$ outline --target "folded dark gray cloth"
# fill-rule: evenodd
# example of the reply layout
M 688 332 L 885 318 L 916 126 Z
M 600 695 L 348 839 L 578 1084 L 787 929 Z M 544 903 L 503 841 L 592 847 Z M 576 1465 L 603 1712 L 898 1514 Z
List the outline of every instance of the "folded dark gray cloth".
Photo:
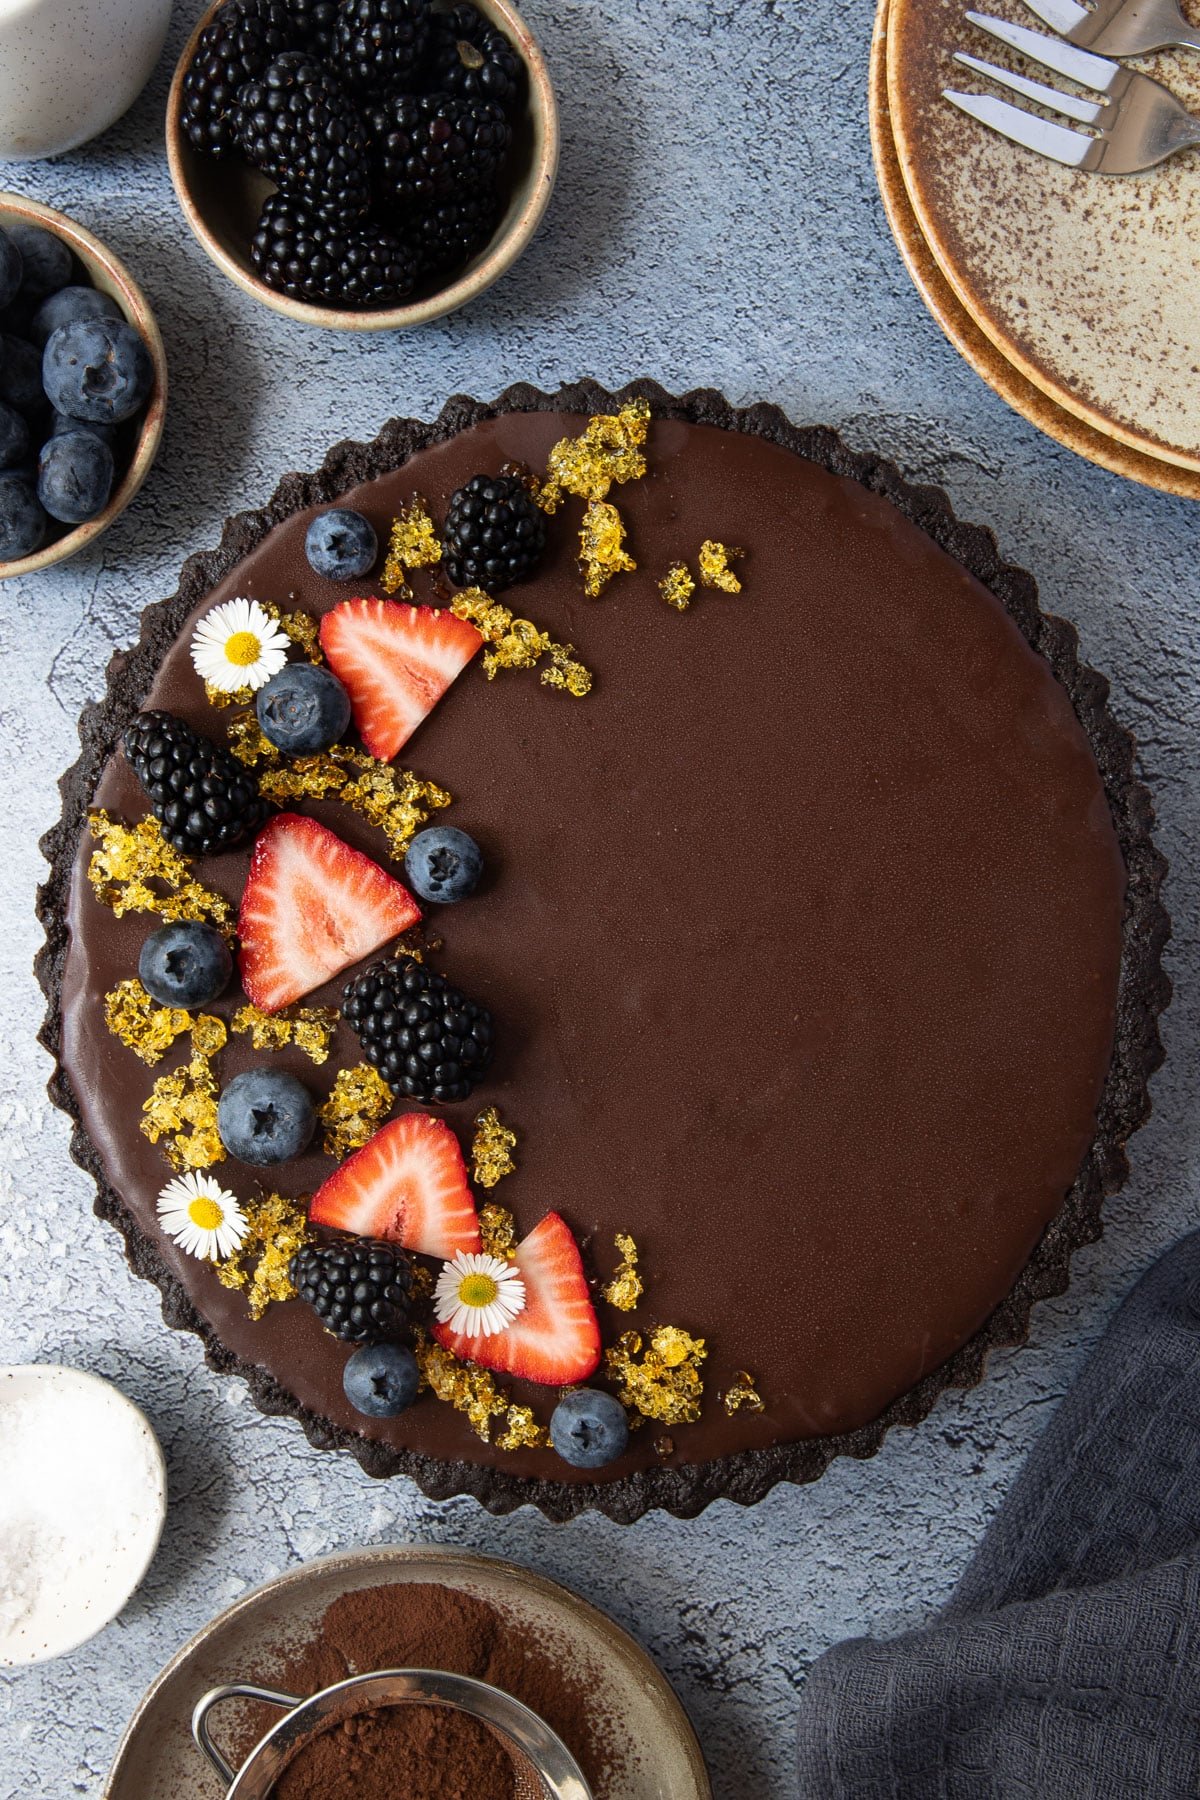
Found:
M 855 1640 L 836 1646 L 814 1664 L 803 1695 L 799 1739 L 800 1794 L 807 1800 L 882 1800 L 886 1797 L 1026 1800 L 1153 1800 L 1200 1795 L 1200 1237 L 1198 1232 L 1178 1243 L 1143 1277 L 1123 1305 L 1034 1450 L 950 1600 L 929 1626 L 891 1641 Z

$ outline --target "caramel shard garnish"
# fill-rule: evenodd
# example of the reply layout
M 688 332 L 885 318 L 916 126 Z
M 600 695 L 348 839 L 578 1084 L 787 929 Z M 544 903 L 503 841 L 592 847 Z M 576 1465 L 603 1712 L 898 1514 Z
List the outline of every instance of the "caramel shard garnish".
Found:
M 626 403 L 616 414 L 593 415 L 583 433 L 575 438 L 564 438 L 555 444 L 548 457 L 547 478 L 536 494 L 538 504 L 550 515 L 556 511 L 565 492 L 590 501 L 605 500 L 614 482 L 620 484 L 643 477 L 647 468 L 643 448 L 648 434 L 650 411 L 648 402 L 640 396 Z
M 752 1376 L 745 1371 L 736 1371 L 734 1384 L 722 1396 L 723 1404 L 727 1414 L 731 1416 L 743 1409 L 762 1413 L 765 1404 L 757 1391 Z
M 426 503 L 420 496 L 414 495 L 410 504 L 402 509 L 392 524 L 387 555 L 380 583 L 387 595 L 408 595 L 407 571 L 434 565 L 441 561 L 442 547 Z
M 516 1243 L 516 1231 L 513 1213 L 493 1202 L 485 1205 L 479 1212 L 479 1224 L 484 1253 L 507 1260 L 513 1256 Z
M 623 1259 L 612 1278 L 601 1290 L 604 1299 L 618 1310 L 631 1311 L 637 1307 L 644 1290 L 642 1278 L 637 1272 L 638 1252 L 634 1239 L 627 1234 L 617 1233 L 614 1242 Z
M 251 703 L 254 697 L 254 689 L 247 687 L 235 690 L 222 690 L 208 681 L 204 682 L 205 697 L 209 704 L 216 709 L 221 710 L 236 706 L 245 706 Z
M 496 1439 L 497 1448 L 503 1451 L 513 1451 L 524 1447 L 535 1448 L 546 1447 L 550 1441 L 548 1428 L 538 1424 L 530 1407 L 510 1405 L 507 1412 L 505 1431 Z
M 151 912 L 167 921 L 198 920 L 211 923 L 227 937 L 233 934 L 233 912 L 228 900 L 194 880 L 191 862 L 166 841 L 158 821 L 149 816 L 131 827 L 114 822 L 103 810 L 89 814 L 88 826 L 97 843 L 88 864 L 88 879 L 98 899 L 120 917 L 129 912 Z M 161 884 L 166 893 L 150 883 Z
M 107 1029 L 149 1066 L 156 1064 L 178 1037 L 192 1028 L 192 1015 L 186 1010 L 161 1006 L 155 1003 L 140 981 L 135 978 L 125 980 L 105 995 L 104 1008 Z
M 744 551 L 739 548 L 726 546 L 714 540 L 704 540 L 699 551 L 698 564 L 702 586 L 716 588 L 729 593 L 738 593 L 742 591 L 742 584 L 729 566 L 729 562 L 744 556 Z
M 301 799 L 338 799 L 384 833 L 393 856 L 400 859 L 417 830 L 427 821 L 432 812 L 452 804 L 449 792 L 408 770 L 377 761 L 365 753 L 340 744 L 316 755 L 285 762 L 261 731 L 252 713 L 232 722 L 229 729 L 231 752 L 249 767 L 265 764 L 259 775 L 259 788 L 265 797 L 283 806 Z
M 272 1015 L 266 1015 L 248 1003 L 237 1010 L 229 1028 L 237 1035 L 249 1034 L 253 1048 L 257 1050 L 277 1050 L 293 1043 L 317 1065 L 326 1062 L 339 1017 L 335 1009 L 293 1007 Z
M 707 1354 L 705 1342 L 676 1327 L 665 1326 L 655 1329 L 646 1347 L 640 1334 L 628 1331 L 604 1353 L 608 1373 L 619 1385 L 619 1400 L 644 1418 L 670 1425 L 695 1422 L 699 1418 L 703 1388 L 700 1365 Z
M 580 530 L 580 567 L 584 577 L 584 592 L 590 598 L 598 598 L 615 574 L 636 570 L 637 564 L 624 550 L 625 526 L 615 505 L 602 501 L 592 501 L 586 508 Z
M 394 1099 L 392 1089 L 373 1066 L 364 1063 L 339 1070 L 329 1097 L 318 1110 L 318 1117 L 324 1129 L 323 1143 L 326 1154 L 340 1161 L 366 1144 L 375 1133 L 391 1109 Z
M 237 1250 L 216 1268 L 217 1279 L 227 1288 L 245 1291 L 251 1319 L 259 1320 L 271 1302 L 293 1299 L 297 1292 L 290 1275 L 291 1259 L 311 1236 L 307 1226 L 306 1199 L 292 1199 L 273 1193 L 244 1207 L 247 1228 L 245 1238 Z
M 148 1099 L 143 1104 L 140 1129 L 152 1144 L 163 1141 L 164 1154 L 174 1170 L 204 1170 L 224 1160 L 226 1153 L 217 1130 L 218 1085 L 211 1069 L 211 1060 L 226 1044 L 226 1026 L 216 1017 L 200 1014 L 192 1024 L 192 1055 L 188 1063 L 158 1078 Z
M 509 1400 L 497 1387 L 490 1373 L 480 1368 L 460 1362 L 417 1327 L 414 1331 L 414 1353 L 424 1380 L 436 1398 L 464 1413 L 477 1436 L 485 1443 L 491 1440 L 491 1420 L 509 1411 Z
M 541 680 L 545 685 L 561 689 L 581 698 L 591 689 L 592 677 L 584 665 L 573 660 L 573 646 L 555 643 L 531 621 L 515 617 L 509 608 L 494 600 L 480 588 L 464 589 L 453 598 L 450 609 L 456 616 L 474 625 L 488 644 L 481 662 L 489 682 L 502 669 L 533 668 L 545 655 L 550 657 L 552 665 L 542 671 Z
M 512 1154 L 517 1142 L 516 1133 L 502 1123 L 497 1108 L 491 1105 L 477 1115 L 472 1146 L 473 1178 L 477 1185 L 489 1189 L 497 1185 L 500 1180 L 514 1172 L 516 1164 Z
M 670 565 L 666 574 L 659 584 L 659 591 L 667 604 L 680 611 L 687 609 L 695 589 L 695 582 L 685 564 L 677 562 Z

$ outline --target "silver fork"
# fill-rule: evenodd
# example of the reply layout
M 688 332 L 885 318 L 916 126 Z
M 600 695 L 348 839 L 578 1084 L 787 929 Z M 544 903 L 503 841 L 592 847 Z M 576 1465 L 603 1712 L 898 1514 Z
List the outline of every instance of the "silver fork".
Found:
M 1076 46 L 1106 57 L 1123 58 L 1145 55 L 1161 49 L 1181 47 L 1200 50 L 1200 31 L 1188 24 L 1175 0 L 1090 0 L 1086 7 L 1073 0 L 1024 0 L 1029 9 L 1053 30 Z
M 974 25 L 1063 78 L 1104 97 L 1096 101 L 1059 90 L 963 52 L 956 53 L 955 61 L 1043 108 L 1089 127 L 1089 132 L 1074 130 L 993 96 L 946 89 L 943 96 L 966 113 L 1020 145 L 1068 166 L 1111 175 L 1129 174 L 1152 167 L 1185 148 L 1200 146 L 1200 123 L 1160 82 L 1059 40 L 973 11 L 965 16 Z

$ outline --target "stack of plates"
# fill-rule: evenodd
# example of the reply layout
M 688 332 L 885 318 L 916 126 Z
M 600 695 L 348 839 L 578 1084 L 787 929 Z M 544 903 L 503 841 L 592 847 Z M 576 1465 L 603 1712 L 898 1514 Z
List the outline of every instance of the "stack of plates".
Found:
M 1013 145 L 957 111 L 940 97 L 945 86 L 986 91 L 987 84 L 952 62 L 957 48 L 1053 81 L 974 29 L 964 17 L 970 0 L 880 0 L 872 52 L 870 116 L 874 157 L 887 214 L 908 269 L 930 310 L 971 365 L 1013 408 L 1053 438 L 1103 467 L 1169 493 L 1200 499 L 1200 159 L 1188 154 L 1143 175 L 1114 179 L 1067 169 Z M 1200 56 L 1180 50 L 1140 64 L 1200 113 Z M 1038 29 L 1038 22 L 1020 0 L 978 0 L 980 9 Z

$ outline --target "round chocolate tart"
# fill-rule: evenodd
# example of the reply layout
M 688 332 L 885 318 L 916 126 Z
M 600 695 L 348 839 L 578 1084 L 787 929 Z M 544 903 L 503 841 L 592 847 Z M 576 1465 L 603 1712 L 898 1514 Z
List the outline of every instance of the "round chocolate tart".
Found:
M 654 1506 L 691 1516 L 717 1496 L 752 1503 L 779 1480 L 813 1480 L 837 1454 L 871 1455 L 891 1425 L 920 1421 L 944 1387 L 975 1383 L 989 1348 L 1022 1340 L 1033 1301 L 1065 1287 L 1071 1250 L 1099 1234 L 1101 1199 L 1124 1179 L 1124 1141 L 1146 1116 L 1164 1004 L 1162 874 L 1131 740 L 1106 711 L 1107 683 L 1079 662 L 1074 628 L 1039 611 L 1033 579 L 1002 561 L 989 532 L 957 522 L 944 496 L 765 406 L 739 412 L 710 391 L 676 398 L 645 382 L 614 395 L 587 384 L 549 395 L 517 386 L 488 406 L 458 397 L 433 424 L 393 420 L 371 445 L 339 444 L 315 475 L 288 475 L 267 507 L 229 520 L 219 548 L 188 561 L 176 596 L 146 611 L 140 643 L 112 662 L 107 699 L 85 713 L 41 902 L 53 1096 L 76 1120 L 73 1147 L 138 1271 L 159 1284 L 168 1323 L 197 1332 L 212 1366 L 242 1374 L 263 1411 L 294 1414 L 316 1446 L 349 1448 L 372 1475 L 408 1474 L 435 1498 L 467 1492 L 498 1513 L 531 1502 L 556 1519 L 593 1507 L 626 1522 Z M 516 1135 L 515 1172 L 475 1199 L 511 1210 L 518 1238 L 557 1212 L 578 1245 L 607 1360 L 590 1380 L 630 1399 L 629 1366 L 659 1352 L 660 1383 L 623 1455 L 594 1472 L 567 1465 L 543 1439 L 559 1388 L 501 1375 L 486 1441 L 464 1411 L 428 1390 L 399 1418 L 366 1419 L 344 1397 L 349 1350 L 300 1299 L 278 1299 L 253 1319 L 245 1295 L 163 1232 L 155 1204 L 173 1169 L 139 1127 L 157 1079 L 188 1061 L 186 1035 L 150 1067 L 107 1028 L 105 996 L 133 977 L 154 916 L 103 905 L 88 880 L 93 810 L 133 826 L 151 810 L 119 742 L 138 710 L 161 708 L 222 743 L 235 711 L 211 705 L 189 654 L 197 620 L 236 596 L 319 618 L 350 596 L 379 595 L 379 573 L 347 588 L 315 576 L 303 549 L 313 515 L 335 500 L 368 516 L 385 546 L 392 523 L 418 494 L 436 523 L 467 480 L 515 465 L 541 475 L 553 446 L 637 396 L 650 402 L 644 475 L 611 486 L 633 568 L 587 597 L 578 561 L 584 500 L 568 494 L 546 523 L 546 555 L 532 578 L 498 596 L 592 671 L 590 693 L 557 692 L 529 668 L 468 665 L 395 759 L 454 798 L 433 820 L 462 827 L 483 846 L 487 876 L 470 900 L 425 910 L 423 956 L 495 1018 L 495 1061 L 468 1100 L 438 1108 L 470 1159 L 475 1117 L 490 1106 Z M 344 1018 L 319 1066 L 295 1042 L 269 1051 L 234 1031 L 211 1065 L 218 1085 L 261 1063 L 299 1075 L 319 1103 L 364 1051 Z M 319 1134 L 309 1152 L 269 1172 L 226 1159 L 212 1173 L 247 1206 L 263 1191 L 308 1197 L 335 1171 Z M 291 802 L 401 881 L 405 873 L 380 829 L 336 797 Z M 250 846 L 194 862 L 194 879 L 239 906 Z M 632 1311 L 606 1298 L 623 1256 L 617 1236 L 634 1240 L 643 1293 Z M 729 547 L 740 592 L 705 585 L 696 570 L 705 541 Z M 414 602 L 447 609 L 456 594 L 438 566 L 409 572 Z M 660 583 L 681 563 L 696 577 L 686 611 L 665 603 Z M 303 1006 L 337 1008 L 358 966 L 305 996 Z M 245 999 L 235 983 L 208 1011 L 228 1024 Z

